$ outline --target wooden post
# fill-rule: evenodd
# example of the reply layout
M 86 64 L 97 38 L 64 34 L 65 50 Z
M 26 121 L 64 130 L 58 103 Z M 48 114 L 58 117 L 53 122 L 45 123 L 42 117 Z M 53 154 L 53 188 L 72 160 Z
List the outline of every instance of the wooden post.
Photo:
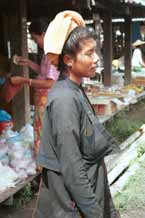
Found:
M 102 31 L 103 33 L 103 31 L 100 18 L 99 14 L 95 13 L 93 13 L 93 18 L 95 30 L 97 37 L 96 41 L 97 39 L 97 54 L 99 55 L 100 59 L 102 58 L 101 49 L 101 39 L 100 36 Z
M 30 122 L 30 96 L 29 87 L 26 85 L 25 85 L 21 92 L 18 93 L 13 100 L 12 104 L 13 106 L 13 115 L 15 128 L 19 130 L 20 128 L 28 122 Z M 19 49 L 19 54 L 27 58 L 28 57 L 27 40 L 27 18 L 26 1 L 20 0 L 19 0 L 18 13 L 16 19 L 18 19 L 17 24 L 19 27 L 20 39 L 18 39 Z M 26 77 L 28 77 L 29 72 L 27 67 L 19 67 L 19 72 L 20 70 L 22 71 L 18 74 Z
M 112 69 L 112 13 L 110 11 L 106 11 L 106 12 L 103 17 L 104 25 L 103 23 L 104 31 L 104 46 L 103 50 L 104 49 L 103 53 L 104 59 L 104 84 L 105 86 L 109 86 L 111 85 Z
M 22 0 L 20 0 L 20 13 L 21 29 L 21 48 L 22 56 L 26 57 L 27 59 L 28 57 L 28 51 L 27 34 L 27 8 L 26 1 Z M 25 114 L 24 121 L 25 123 L 30 121 L 30 91 L 29 86 L 25 86 L 24 89 L 24 98 Z M 25 77 L 29 77 L 29 71 L 28 67 L 23 67 L 22 70 L 23 70 L 23 74 Z
M 125 21 L 125 85 L 129 84 L 131 81 L 131 65 L 132 51 L 131 40 L 132 42 L 131 33 L 131 26 L 132 28 L 131 16 L 127 15 L 129 16 L 126 16 Z

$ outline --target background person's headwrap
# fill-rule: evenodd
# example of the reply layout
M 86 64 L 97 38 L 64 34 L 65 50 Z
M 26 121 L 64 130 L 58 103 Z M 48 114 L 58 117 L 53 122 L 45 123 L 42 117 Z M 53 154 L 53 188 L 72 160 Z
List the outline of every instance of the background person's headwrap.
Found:
M 61 53 L 65 42 L 68 36 L 71 32 L 72 30 L 78 26 L 85 26 L 85 23 L 82 17 L 78 12 L 66 10 L 67 11 L 65 11 L 58 13 L 54 19 L 49 25 L 44 38 L 44 53 L 48 55 L 49 60 L 54 64 L 57 65 L 58 63 L 58 58 Z

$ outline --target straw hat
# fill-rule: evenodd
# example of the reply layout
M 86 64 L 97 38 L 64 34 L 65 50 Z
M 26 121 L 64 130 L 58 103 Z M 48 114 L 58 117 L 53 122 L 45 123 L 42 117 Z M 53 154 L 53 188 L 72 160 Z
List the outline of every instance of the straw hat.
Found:
M 145 44 L 145 41 L 141 41 L 140 39 L 136 40 L 132 45 L 134 47 L 135 47 Z

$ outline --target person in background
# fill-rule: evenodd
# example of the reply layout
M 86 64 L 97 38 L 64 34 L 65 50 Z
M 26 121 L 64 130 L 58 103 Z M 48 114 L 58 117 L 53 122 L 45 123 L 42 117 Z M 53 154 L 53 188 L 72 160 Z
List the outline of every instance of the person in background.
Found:
M 62 50 L 56 53 L 56 60 L 54 57 L 55 55 L 53 47 L 53 60 L 58 64 L 58 68 L 62 74 L 69 75 L 64 79 L 56 82 L 49 93 L 44 116 L 44 122 L 42 132 L 42 139 L 37 161 L 43 168 L 42 174 L 43 180 L 43 184 L 40 190 L 37 206 L 33 217 L 38 218 L 46 217 L 61 218 L 81 218 L 118 218 L 119 214 L 114 207 L 108 184 L 106 167 L 104 161 L 104 157 L 109 154 L 118 149 L 115 141 L 99 122 L 93 109 L 81 85 L 82 77 L 94 77 L 96 72 L 96 65 L 99 60 L 96 49 L 96 37 L 93 30 L 88 29 L 82 21 L 79 25 L 69 32 L 69 35 L 65 36 L 63 44 L 61 39 Z M 67 17 L 65 12 L 60 12 L 51 24 L 55 29 L 57 33 L 55 22 L 59 16 L 64 15 L 64 24 Z M 49 34 L 53 33 L 49 27 L 46 35 L 45 42 L 50 40 Z M 45 47 L 45 54 L 49 51 L 52 58 L 51 48 Z M 70 18 L 74 12 L 69 11 Z M 57 40 L 59 43 L 59 36 Z
M 35 134 L 34 141 L 34 152 L 36 156 L 39 150 L 41 134 L 43 117 L 44 110 L 47 99 L 48 92 L 58 78 L 59 77 L 59 73 L 55 66 L 51 64 L 51 63 L 45 54 L 42 57 L 41 64 L 39 65 L 30 60 L 23 57 L 19 57 L 18 64 L 18 65 L 22 66 L 26 66 L 38 73 L 38 75 L 35 79 L 31 79 L 20 76 L 15 76 L 11 77 L 11 81 L 13 85 L 22 84 L 26 84 L 34 88 L 34 103 L 35 107 L 34 118 L 34 136 Z M 48 26 L 48 22 L 47 22 L 43 19 L 40 18 L 33 21 L 32 22 L 29 27 L 29 31 L 33 40 L 36 42 L 39 47 L 43 49 L 44 39 L 45 33 Z
M 137 40 L 136 40 L 132 45 L 134 49 L 133 51 L 132 60 L 132 67 L 133 71 L 137 74 L 135 75 L 139 75 L 140 73 L 144 73 L 145 75 L 145 62 L 143 58 L 142 49 L 142 47 L 145 43 L 145 41 Z

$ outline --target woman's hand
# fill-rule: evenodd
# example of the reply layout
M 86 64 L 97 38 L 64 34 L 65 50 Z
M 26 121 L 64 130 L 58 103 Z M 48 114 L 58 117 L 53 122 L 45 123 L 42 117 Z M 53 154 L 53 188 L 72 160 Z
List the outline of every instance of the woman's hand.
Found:
M 14 85 L 28 84 L 29 84 L 29 79 L 24 77 L 18 76 L 14 76 L 10 78 L 11 83 Z
M 31 67 L 32 60 L 31 62 L 30 60 L 23 57 L 19 56 L 18 65 L 23 66 Z
M 32 61 L 28 59 L 21 56 L 15 55 L 13 57 L 13 63 L 17 64 L 16 65 L 29 67 L 30 68 L 36 72 L 39 73 L 41 72 L 40 64 L 39 66 L 37 63 L 35 63 Z

